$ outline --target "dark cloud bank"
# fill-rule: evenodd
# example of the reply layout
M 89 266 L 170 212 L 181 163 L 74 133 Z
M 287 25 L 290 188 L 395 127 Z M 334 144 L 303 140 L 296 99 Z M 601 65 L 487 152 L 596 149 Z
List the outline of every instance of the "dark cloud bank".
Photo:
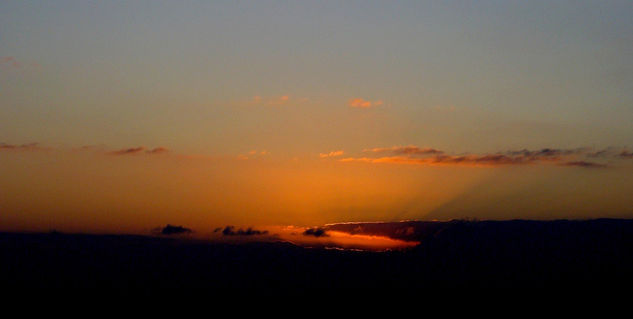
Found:
M 223 228 L 225 229 L 220 228 L 216 228 L 213 232 L 218 232 L 221 230 L 222 235 L 225 236 L 246 236 L 267 235 L 269 232 L 266 230 L 258 230 L 251 227 L 244 229 L 240 228 L 236 230 L 234 226 L 227 226 Z
M 174 235 L 189 234 L 194 232 L 190 229 L 182 226 L 175 226 L 169 224 L 162 228 L 158 228 L 154 230 L 155 234 L 157 232 L 161 234 L 162 235 L 168 235 L 166 236 Z

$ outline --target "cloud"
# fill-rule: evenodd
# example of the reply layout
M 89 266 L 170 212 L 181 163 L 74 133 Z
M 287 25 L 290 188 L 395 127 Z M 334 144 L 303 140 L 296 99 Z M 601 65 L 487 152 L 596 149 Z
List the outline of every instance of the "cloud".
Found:
M 49 148 L 43 147 L 39 145 L 39 143 L 18 144 L 14 144 L 0 143 L 0 151 L 4 150 L 11 151 L 36 151 L 49 150 Z
M 145 153 L 146 154 L 161 154 L 169 152 L 168 148 L 162 147 L 158 147 L 151 149 L 147 149 L 146 147 L 142 146 L 137 146 L 139 147 L 134 147 L 122 149 L 110 152 L 109 154 L 114 155 L 132 155 Z
M 568 155 L 582 154 L 586 154 L 588 152 L 588 148 L 564 149 L 555 149 L 546 148 L 539 150 L 533 150 L 535 151 L 525 149 L 517 151 L 509 151 L 505 153 L 516 156 L 517 155 L 528 157 L 556 157 Z
M 248 236 L 263 235 L 267 235 L 269 231 L 265 230 L 257 230 L 250 227 L 246 229 L 241 229 L 241 228 L 237 230 L 236 231 L 234 226 L 226 226 L 222 231 L 222 235 L 225 236 Z M 219 228 L 216 228 L 215 232 L 219 231 Z
M 559 165 L 566 166 L 584 167 L 587 168 L 604 168 L 608 165 L 591 162 L 585 161 L 573 161 L 569 162 L 566 162 Z
M 372 102 L 370 101 L 365 100 L 361 98 L 354 98 L 349 100 L 349 105 L 350 107 L 359 108 L 369 108 L 372 106 Z
M 110 152 L 110 154 L 115 155 L 126 155 L 137 154 L 143 152 L 145 149 L 145 147 L 139 146 L 141 147 L 136 147 L 124 149 L 119 150 Z
M 378 148 L 364 149 L 363 152 L 382 153 L 386 153 L 390 152 L 394 154 L 401 154 L 418 155 L 437 154 L 441 154 L 445 152 L 432 148 L 422 148 L 411 145 L 408 146 L 397 146 L 385 148 Z
M 245 154 L 241 154 L 237 156 L 237 159 L 242 160 L 247 160 L 251 158 L 251 157 L 255 157 L 266 156 L 270 155 L 270 152 L 266 150 L 252 150 Z
M 318 227 L 314 227 L 316 228 L 310 228 L 306 229 L 303 233 L 304 236 L 325 237 L 329 237 L 329 236 L 324 228 Z
M 175 235 L 191 233 L 194 232 L 190 229 L 182 226 L 175 226 L 168 224 L 166 226 L 161 229 L 160 230 L 160 234 L 165 235 Z
M 321 158 L 335 157 L 343 155 L 343 150 L 339 150 L 337 151 L 332 151 L 328 153 L 320 153 L 319 156 Z
M 592 167 L 606 167 L 606 164 L 583 161 L 581 157 L 596 156 L 604 156 L 602 151 L 594 152 L 589 148 L 559 149 L 545 148 L 537 150 L 530 150 L 526 149 L 515 151 L 508 151 L 495 153 L 481 154 L 449 155 L 440 150 L 432 148 L 422 148 L 411 145 L 409 146 L 397 146 L 384 148 L 372 148 L 363 150 L 363 152 L 384 155 L 375 157 L 370 156 L 342 158 L 338 161 L 347 162 L 384 163 L 435 166 L 433 165 L 488 166 L 503 166 L 536 164 L 559 163 L 563 166 Z
M 146 151 L 146 153 L 151 154 L 160 154 L 169 152 L 169 150 L 167 148 L 163 147 L 156 147 L 156 148 L 149 150 Z
M 533 161 L 520 157 L 512 157 L 500 154 L 491 154 L 489 155 L 468 155 L 460 156 L 440 155 L 424 158 L 418 158 L 403 156 L 397 156 L 373 158 L 364 157 L 358 158 L 346 158 L 339 160 L 343 162 L 356 162 L 379 163 L 407 164 L 422 165 L 452 165 L 475 166 L 489 166 L 508 165 L 527 164 Z

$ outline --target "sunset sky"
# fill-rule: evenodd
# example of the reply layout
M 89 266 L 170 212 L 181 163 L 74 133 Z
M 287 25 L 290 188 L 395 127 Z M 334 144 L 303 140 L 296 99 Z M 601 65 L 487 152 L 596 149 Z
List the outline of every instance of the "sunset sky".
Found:
M 0 1 L 0 230 L 93 232 L 148 234 L 153 228 L 167 224 L 184 225 L 203 235 L 228 224 L 243 227 L 307 227 L 339 222 L 374 221 L 477 219 L 532 219 L 633 217 L 633 3 L 627 1 L 56 1 Z

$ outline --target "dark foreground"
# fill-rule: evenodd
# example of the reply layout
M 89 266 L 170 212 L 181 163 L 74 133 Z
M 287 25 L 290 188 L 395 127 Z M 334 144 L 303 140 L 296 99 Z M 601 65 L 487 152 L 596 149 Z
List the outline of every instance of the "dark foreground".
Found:
M 0 233 L 0 282 L 5 291 L 49 293 L 109 293 L 131 295 L 156 295 L 169 293 L 218 292 L 245 294 L 310 294 L 327 292 L 331 294 L 425 292 L 437 290 L 472 291 L 481 289 L 514 290 L 531 288 L 553 290 L 578 290 L 625 287 L 627 292 L 633 280 L 633 220 L 568 221 L 446 222 L 426 233 L 420 246 L 409 250 L 377 253 L 304 248 L 285 243 L 214 244 L 175 239 L 138 236 Z

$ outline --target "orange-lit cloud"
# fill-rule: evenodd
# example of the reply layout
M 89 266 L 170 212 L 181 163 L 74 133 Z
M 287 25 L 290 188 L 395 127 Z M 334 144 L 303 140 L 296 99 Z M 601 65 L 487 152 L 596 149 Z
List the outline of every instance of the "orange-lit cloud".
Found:
M 339 150 L 337 151 L 332 151 L 328 153 L 320 153 L 319 156 L 321 158 L 335 157 L 340 156 L 344 154 L 344 152 L 343 150 Z
M 361 98 L 354 98 L 349 100 L 349 105 L 350 107 L 359 108 L 369 108 L 372 106 L 372 102 Z
M 163 147 L 157 147 L 153 149 L 151 149 L 146 151 L 146 153 L 151 154 L 160 154 L 169 152 L 169 150 L 167 148 Z
M 437 165 L 470 166 L 498 166 L 519 165 L 553 163 L 558 163 L 563 166 L 592 167 L 606 167 L 606 164 L 576 159 L 579 157 L 587 157 L 597 152 L 591 152 L 589 148 L 565 149 L 551 149 L 547 148 L 539 150 L 529 150 L 525 149 L 518 151 L 511 151 L 488 154 L 449 155 L 440 150 L 429 148 L 422 148 L 415 146 L 394 146 L 396 147 L 366 149 L 362 152 L 369 153 L 382 154 L 386 153 L 392 156 L 368 157 L 349 157 L 338 160 L 344 162 L 386 163 L 397 164 L 422 165 L 432 166 Z
M 239 154 L 237 158 L 241 160 L 247 160 L 250 158 L 258 156 L 265 156 L 270 155 L 270 152 L 266 150 L 252 150 L 245 154 Z
M 287 241 L 301 246 L 342 249 L 354 249 L 380 251 L 413 247 L 420 243 L 416 241 L 409 241 L 392 238 L 386 236 L 367 234 L 354 234 L 344 231 L 327 229 L 327 227 L 310 227 L 288 226 L 271 226 L 267 227 L 270 233 L 280 240 Z

